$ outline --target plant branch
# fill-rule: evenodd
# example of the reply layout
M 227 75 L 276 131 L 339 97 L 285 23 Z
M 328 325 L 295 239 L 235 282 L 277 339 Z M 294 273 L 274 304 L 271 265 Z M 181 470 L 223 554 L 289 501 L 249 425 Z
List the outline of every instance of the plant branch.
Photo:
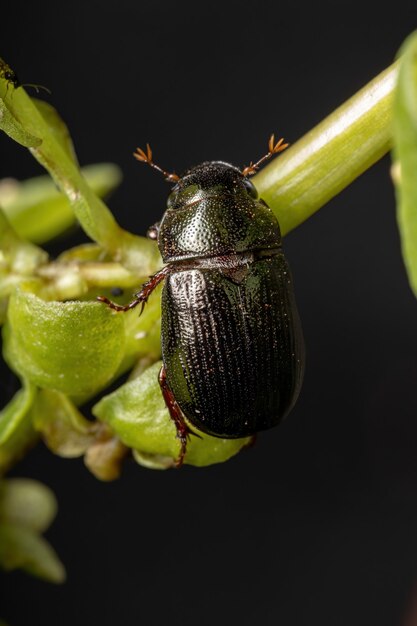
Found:
M 398 61 L 380 74 L 255 176 L 253 181 L 259 192 L 277 216 L 284 235 L 302 223 L 390 150 L 392 143 L 392 116 L 393 94 L 398 73 Z

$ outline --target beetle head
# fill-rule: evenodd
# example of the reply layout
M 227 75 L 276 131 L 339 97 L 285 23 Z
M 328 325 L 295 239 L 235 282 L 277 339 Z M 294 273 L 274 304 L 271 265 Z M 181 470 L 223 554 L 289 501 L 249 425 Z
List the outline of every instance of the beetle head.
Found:
M 187 170 L 174 186 L 168 200 L 167 205 L 169 209 L 184 208 L 189 205 L 209 197 L 242 194 L 247 194 L 254 199 L 258 197 L 256 189 L 250 180 L 244 176 L 238 168 L 230 164 L 220 161 L 208 161 Z
M 161 221 L 158 231 L 158 244 L 164 263 L 190 259 L 233 255 L 263 249 L 276 248 L 280 246 L 280 236 L 279 225 L 271 210 L 263 202 L 256 199 L 257 195 L 256 189 L 240 170 L 232 165 L 219 161 L 203 163 L 185 172 L 177 181 L 168 199 L 168 208 Z

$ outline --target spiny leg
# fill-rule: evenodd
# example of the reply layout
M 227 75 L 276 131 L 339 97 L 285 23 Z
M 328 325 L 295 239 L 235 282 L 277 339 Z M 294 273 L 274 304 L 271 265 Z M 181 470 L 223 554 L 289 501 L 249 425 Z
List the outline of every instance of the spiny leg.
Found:
M 175 462 L 175 466 L 178 468 L 182 466 L 186 452 L 187 442 L 188 438 L 192 434 L 200 438 L 200 436 L 192 431 L 187 424 L 181 409 L 178 404 L 173 393 L 168 384 L 166 377 L 166 372 L 164 366 L 162 366 L 159 375 L 159 383 L 165 403 L 168 409 L 171 418 L 174 422 L 177 432 L 177 437 L 180 441 L 181 446 L 179 455 Z
M 119 305 L 104 296 L 98 296 L 97 300 L 104 303 L 112 309 L 116 311 L 121 311 L 125 312 L 136 307 L 138 304 L 142 304 L 140 314 L 142 313 L 145 305 L 150 295 L 160 282 L 162 282 L 171 270 L 170 265 L 167 265 L 151 277 L 147 282 L 143 284 L 141 291 L 136 294 L 134 299 L 126 305 Z

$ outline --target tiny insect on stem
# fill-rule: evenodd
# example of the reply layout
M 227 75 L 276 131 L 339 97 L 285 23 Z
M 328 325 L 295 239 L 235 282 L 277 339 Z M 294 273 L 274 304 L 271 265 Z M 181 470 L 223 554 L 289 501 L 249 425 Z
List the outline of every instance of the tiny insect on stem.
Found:
M 42 85 L 38 84 L 28 83 L 20 83 L 16 73 L 4 60 L 0 58 L 0 78 L 4 79 L 7 83 L 6 88 L 6 93 L 7 93 L 9 85 L 12 85 L 14 89 L 22 88 L 27 87 L 31 87 L 35 89 L 38 94 L 40 89 L 41 89 L 51 95 L 51 91 L 46 87 Z

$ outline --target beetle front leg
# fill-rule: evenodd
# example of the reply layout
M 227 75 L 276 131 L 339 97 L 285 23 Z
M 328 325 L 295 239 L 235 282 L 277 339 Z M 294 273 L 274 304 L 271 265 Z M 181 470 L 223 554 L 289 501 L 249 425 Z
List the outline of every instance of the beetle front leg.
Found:
M 147 282 L 143 284 L 141 291 L 136 294 L 134 299 L 126 305 L 119 305 L 104 296 L 98 296 L 97 300 L 104 303 L 112 309 L 119 312 L 125 312 L 134 308 L 139 304 L 141 304 L 140 316 L 142 313 L 145 305 L 150 295 L 160 282 L 162 282 L 172 269 L 169 264 L 149 278 Z
M 183 464 L 186 452 L 187 442 L 191 434 L 192 434 L 200 438 L 200 436 L 193 432 L 186 423 L 183 413 L 176 400 L 174 395 L 169 386 L 166 377 L 166 372 L 164 366 L 162 366 L 159 375 L 159 383 L 165 403 L 168 409 L 171 418 L 174 422 L 177 432 L 177 437 L 180 441 L 181 446 L 179 455 L 175 462 L 175 467 L 180 468 Z

